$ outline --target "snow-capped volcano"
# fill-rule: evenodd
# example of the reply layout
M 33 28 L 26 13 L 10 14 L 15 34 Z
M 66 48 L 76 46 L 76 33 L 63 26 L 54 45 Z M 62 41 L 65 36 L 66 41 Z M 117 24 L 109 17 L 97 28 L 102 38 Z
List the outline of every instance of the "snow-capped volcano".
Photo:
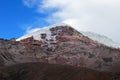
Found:
M 16 40 L 20 42 L 16 42 L 15 40 L 11 40 L 5 41 L 7 40 L 1 40 L 0 44 L 2 48 L 0 50 L 1 51 L 0 60 L 1 60 L 4 61 L 2 64 L 2 65 L 6 65 L 3 63 L 5 62 L 8 63 L 10 62 L 14 64 L 16 63 L 33 62 L 42 62 L 54 64 L 60 64 L 65 65 L 63 64 L 81 67 L 86 67 L 91 69 L 100 70 L 106 70 L 112 66 L 112 64 L 119 63 L 120 61 L 120 49 L 115 49 L 118 48 L 116 45 L 113 45 L 112 41 L 107 38 L 104 37 L 96 34 L 84 33 L 66 24 L 58 24 L 56 25 L 50 26 L 42 28 L 39 28 L 32 30 L 28 33 L 20 38 L 19 38 Z M 3 48 L 4 50 L 5 57 L 3 54 Z M 103 42 L 108 41 L 105 43 Z M 5 54 L 7 53 L 9 53 L 9 54 Z M 11 56 L 9 56 L 10 53 Z M 3 60 L 8 60 L 6 61 Z M 112 49 L 111 47 L 112 45 Z M 15 54 L 15 58 L 14 56 Z
M 77 30 L 74 26 L 71 26 L 67 24 L 61 23 L 60 24 L 56 24 L 51 26 L 40 28 L 38 28 L 34 29 L 27 34 L 26 34 L 23 36 L 15 40 L 17 41 L 21 41 L 19 40 L 25 39 L 29 37 L 33 36 L 35 40 L 41 40 L 40 35 L 40 34 L 45 33 L 47 34 L 46 38 L 49 39 L 52 37 L 51 34 L 51 33 L 50 29 L 57 26 L 63 26 L 64 27 L 65 26 L 74 28 L 75 30 L 81 33 L 85 36 L 86 36 L 91 39 L 97 42 L 105 45 L 109 47 L 116 48 L 120 48 L 120 44 L 113 41 L 107 37 L 103 35 L 98 34 L 91 32 L 85 32 Z

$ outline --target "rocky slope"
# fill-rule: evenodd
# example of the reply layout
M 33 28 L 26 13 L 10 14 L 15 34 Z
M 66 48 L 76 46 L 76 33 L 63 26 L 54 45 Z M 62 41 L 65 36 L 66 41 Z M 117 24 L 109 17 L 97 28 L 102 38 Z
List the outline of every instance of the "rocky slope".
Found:
M 86 36 L 82 33 L 79 32 L 73 28 L 67 25 L 59 25 L 54 27 L 46 28 L 41 29 L 43 30 L 38 30 L 29 34 L 18 39 L 14 39 L 8 40 L 0 39 L 0 80 L 120 80 L 120 49 L 118 48 L 114 48 L 106 46 Z
M 16 40 L 8 40 L 0 39 L 0 66 L 1 64 L 0 68 L 1 66 L 10 65 L 21 63 L 30 62 L 36 62 L 36 59 L 35 59 L 31 57 L 27 57 L 23 55 L 20 54 L 21 48 L 23 47 L 20 43 L 15 41 Z
M 6 55 L 9 60 L 7 60 L 5 65 L 11 65 L 7 63 L 15 64 L 18 63 L 35 62 L 42 62 L 56 64 L 56 63 L 59 64 L 66 65 L 66 64 L 74 66 L 78 66 L 85 67 L 97 70 L 108 70 L 112 65 L 120 63 L 120 49 L 112 48 L 99 43 L 93 40 L 88 37 L 77 31 L 71 27 L 67 25 L 59 25 L 57 26 L 52 27 L 48 28 L 45 28 L 32 33 L 16 40 L 7 40 L 9 41 L 2 40 L 0 41 L 1 49 L 0 51 L 1 55 L 1 57 L 3 53 L 2 50 L 5 49 L 4 55 Z M 3 62 L 2 60 L 4 60 L 3 57 L 0 58 L 1 62 Z M 3 64 L 5 63 L 1 63 Z

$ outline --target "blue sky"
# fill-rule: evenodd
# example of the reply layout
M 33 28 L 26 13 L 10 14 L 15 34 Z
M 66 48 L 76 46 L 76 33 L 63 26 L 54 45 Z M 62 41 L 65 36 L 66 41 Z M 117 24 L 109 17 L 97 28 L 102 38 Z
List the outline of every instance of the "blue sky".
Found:
M 76 29 L 82 31 L 88 31 L 93 32 L 104 35 L 112 39 L 113 41 L 118 42 L 120 43 L 120 21 L 120 0 L 0 0 L 0 38 L 10 39 L 11 38 L 15 37 L 15 38 L 23 36 L 25 34 L 33 29 L 50 25 L 63 22 L 68 24 L 72 26 Z
M 16 37 L 14 38 L 22 36 L 25 33 L 26 29 L 30 27 L 31 29 L 30 25 L 31 26 L 33 27 L 32 28 L 39 26 L 39 27 L 42 26 L 43 26 L 48 24 L 44 22 L 40 24 L 39 23 L 38 25 L 39 21 L 38 22 L 34 22 L 38 20 L 37 19 L 41 17 L 41 18 L 47 16 L 46 14 L 39 14 L 35 11 L 35 7 L 29 8 L 25 6 L 22 0 L 0 0 L 0 38 L 10 39 L 11 38 Z M 35 26 L 32 26 L 33 24 Z

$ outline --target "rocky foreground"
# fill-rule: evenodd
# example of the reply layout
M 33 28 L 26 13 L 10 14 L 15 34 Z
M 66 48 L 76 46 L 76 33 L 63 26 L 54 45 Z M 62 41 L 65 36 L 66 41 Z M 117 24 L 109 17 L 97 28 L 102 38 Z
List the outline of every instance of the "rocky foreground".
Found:
M 102 72 L 89 69 L 80 67 L 76 67 L 65 65 L 50 64 L 46 63 L 25 63 L 27 64 L 22 64 L 6 67 L 0 69 L 0 80 L 120 80 L 120 72 Z

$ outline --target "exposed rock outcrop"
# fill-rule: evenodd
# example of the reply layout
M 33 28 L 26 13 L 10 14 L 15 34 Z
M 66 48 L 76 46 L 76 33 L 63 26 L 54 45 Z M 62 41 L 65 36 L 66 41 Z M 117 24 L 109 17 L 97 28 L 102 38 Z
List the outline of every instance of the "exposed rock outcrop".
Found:
M 62 64 L 66 65 L 66 64 L 74 66 L 78 66 L 85 67 L 97 70 L 108 70 L 112 65 L 116 63 L 120 63 L 120 50 L 118 49 L 112 48 L 96 42 L 85 36 L 81 33 L 75 30 L 69 26 L 57 26 L 49 29 L 51 33 L 47 34 L 48 33 L 43 33 L 39 34 L 39 40 L 34 39 L 34 35 L 27 38 L 23 39 L 19 41 L 9 40 L 1 40 L 0 43 L 0 49 L 6 49 L 7 53 L 9 53 L 9 55 L 12 55 L 12 59 L 17 63 L 36 62 L 42 62 L 56 64 Z M 5 59 L 1 58 L 1 62 Z M 3 53 L 4 52 L 0 52 L 2 55 Z M 10 58 L 11 60 L 11 57 Z

